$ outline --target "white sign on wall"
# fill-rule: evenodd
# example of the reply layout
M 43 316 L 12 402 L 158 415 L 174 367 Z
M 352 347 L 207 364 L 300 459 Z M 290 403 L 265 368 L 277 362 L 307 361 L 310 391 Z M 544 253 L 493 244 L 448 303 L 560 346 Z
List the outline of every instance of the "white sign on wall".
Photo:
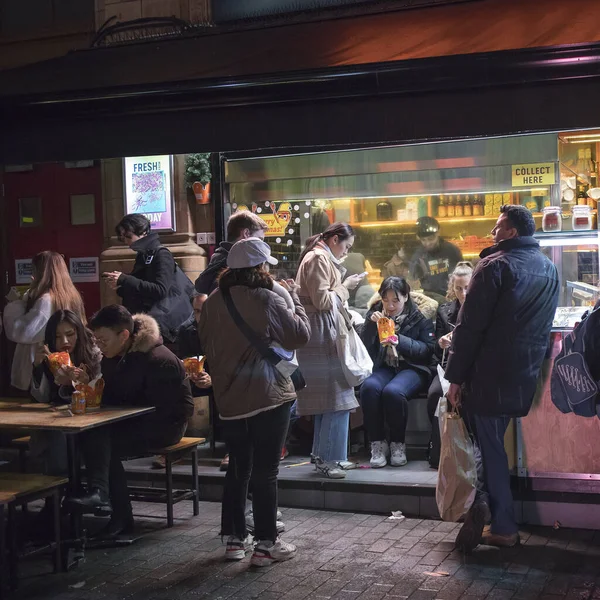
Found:
M 32 280 L 33 268 L 32 263 L 32 259 L 15 259 L 16 283 L 19 284 L 30 284 Z
M 99 261 L 98 257 L 85 257 L 81 258 L 70 258 L 70 274 L 71 278 L 74 283 L 99 282 Z

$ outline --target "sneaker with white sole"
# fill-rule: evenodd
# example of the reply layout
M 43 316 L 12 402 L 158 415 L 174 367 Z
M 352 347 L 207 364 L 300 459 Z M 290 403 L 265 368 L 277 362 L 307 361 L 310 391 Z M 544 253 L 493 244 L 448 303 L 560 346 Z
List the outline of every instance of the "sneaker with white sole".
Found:
M 349 461 L 337 461 L 337 466 L 343 470 L 347 471 L 348 470 L 352 470 L 357 468 L 357 463 Z
M 258 542 L 254 550 L 251 560 L 251 565 L 259 567 L 269 566 L 275 562 L 282 562 L 294 558 L 297 552 L 297 548 L 292 544 L 286 542 L 278 538 L 274 543 L 269 541 L 265 542 Z
M 328 478 L 335 479 L 342 479 L 346 477 L 346 471 L 339 467 L 336 462 L 325 462 L 319 459 L 318 460 L 315 466 L 318 473 Z
M 254 547 L 253 537 L 251 535 L 247 535 L 245 539 L 243 540 L 235 536 L 229 536 L 227 542 L 225 556 L 226 560 L 243 560 L 248 552 L 252 551 Z
M 381 468 L 387 466 L 387 460 L 389 456 L 390 452 L 389 446 L 387 440 L 377 441 L 371 442 L 371 453 L 370 466 L 373 468 Z
M 245 515 L 247 529 L 253 534 L 255 529 L 253 511 L 251 510 Z M 285 524 L 281 521 L 282 515 L 281 511 L 277 511 L 277 519 L 276 523 L 277 533 L 280 534 L 285 531 Z
M 392 466 L 396 467 L 403 466 L 407 464 L 406 447 L 405 443 L 392 442 L 390 445 L 391 458 L 390 462 Z

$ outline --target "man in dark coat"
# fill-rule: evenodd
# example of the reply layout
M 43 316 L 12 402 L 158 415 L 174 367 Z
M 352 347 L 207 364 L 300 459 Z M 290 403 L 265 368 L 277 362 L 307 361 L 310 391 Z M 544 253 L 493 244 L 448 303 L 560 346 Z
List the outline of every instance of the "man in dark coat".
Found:
M 250 211 L 245 210 L 234 213 L 229 219 L 227 223 L 227 241 L 221 243 L 212 256 L 206 269 L 200 274 L 195 283 L 196 291 L 200 294 L 204 294 L 208 295 L 217 288 L 217 280 L 219 275 L 227 267 L 227 257 L 233 244 L 242 239 L 253 237 L 264 238 L 267 225 L 265 221 Z
M 481 253 L 481 260 L 474 271 L 453 337 L 445 378 L 452 383 L 447 397 L 452 406 L 462 406 L 466 421 L 474 436 L 481 460 L 478 470 L 481 479 L 477 497 L 457 538 L 457 546 L 468 553 L 480 543 L 499 546 L 513 546 L 519 542 L 518 530 L 514 515 L 507 456 L 504 447 L 504 437 L 511 418 L 527 416 L 532 403 L 540 370 L 549 342 L 549 336 L 558 301 L 559 283 L 556 267 L 540 250 L 538 242 L 533 238 L 535 223 L 530 211 L 523 206 L 505 205 L 492 232 L 496 244 Z M 491 528 L 482 536 L 485 522 L 490 518 L 491 509 Z
M 121 459 L 146 453 L 152 448 L 168 446 L 179 442 L 185 431 L 189 417 L 193 414 L 193 401 L 189 382 L 181 361 L 163 345 L 157 322 L 147 314 L 131 315 L 123 306 L 111 305 L 100 310 L 90 321 L 90 327 L 94 332 L 98 346 L 104 357 L 101 364 L 105 386 L 102 401 L 104 405 L 154 407 L 155 412 L 109 427 L 101 427 L 91 430 L 81 437 L 89 484 L 88 494 L 69 500 L 74 504 L 92 510 L 112 508 L 112 518 L 105 532 L 106 536 L 111 537 L 130 530 L 133 524 L 132 510 L 127 489 L 127 481 Z

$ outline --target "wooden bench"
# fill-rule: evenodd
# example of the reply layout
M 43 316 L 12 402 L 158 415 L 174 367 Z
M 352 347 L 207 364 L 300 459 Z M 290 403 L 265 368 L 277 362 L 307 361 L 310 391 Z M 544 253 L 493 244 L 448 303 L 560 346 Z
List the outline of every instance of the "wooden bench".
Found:
M 47 476 L 43 475 L 1 472 L 0 477 L 0 501 L 8 510 L 8 553 L 9 581 L 11 589 L 16 589 L 18 581 L 18 542 L 17 537 L 18 531 L 15 510 L 16 506 L 40 499 L 51 498 L 53 507 L 54 523 L 54 539 L 51 545 L 54 555 L 54 568 L 57 573 L 61 567 L 60 512 L 60 500 L 62 488 L 69 482 L 67 478 Z M 3 548 L 0 554 L 3 560 Z M 0 564 L 0 571 L 4 568 Z M 4 537 L 0 531 L 0 537 Z
M 193 503 L 193 513 L 196 517 L 199 513 L 198 453 L 198 446 L 206 442 L 206 438 L 183 437 L 178 443 L 168 447 L 149 449 L 151 454 L 165 456 L 166 476 L 166 484 L 165 488 L 129 486 L 129 492 L 132 500 L 151 502 L 166 503 L 167 507 L 167 519 L 168 527 L 172 527 L 174 522 L 173 517 L 173 505 L 181 501 L 191 499 Z M 172 461 L 187 455 L 191 455 L 192 465 L 192 489 L 173 489 Z

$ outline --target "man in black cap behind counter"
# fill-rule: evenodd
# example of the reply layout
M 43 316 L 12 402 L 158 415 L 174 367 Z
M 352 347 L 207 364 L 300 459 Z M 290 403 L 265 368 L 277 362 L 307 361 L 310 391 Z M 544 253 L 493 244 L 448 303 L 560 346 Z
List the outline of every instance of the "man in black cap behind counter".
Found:
M 422 289 L 426 295 L 441 303 L 446 302 L 449 276 L 457 265 L 462 259 L 461 251 L 453 244 L 440 237 L 439 232 L 440 227 L 438 221 L 431 217 L 420 217 L 417 221 L 417 229 L 416 234 L 422 245 L 414 252 L 410 265 L 410 272 L 413 279 L 420 280 Z

